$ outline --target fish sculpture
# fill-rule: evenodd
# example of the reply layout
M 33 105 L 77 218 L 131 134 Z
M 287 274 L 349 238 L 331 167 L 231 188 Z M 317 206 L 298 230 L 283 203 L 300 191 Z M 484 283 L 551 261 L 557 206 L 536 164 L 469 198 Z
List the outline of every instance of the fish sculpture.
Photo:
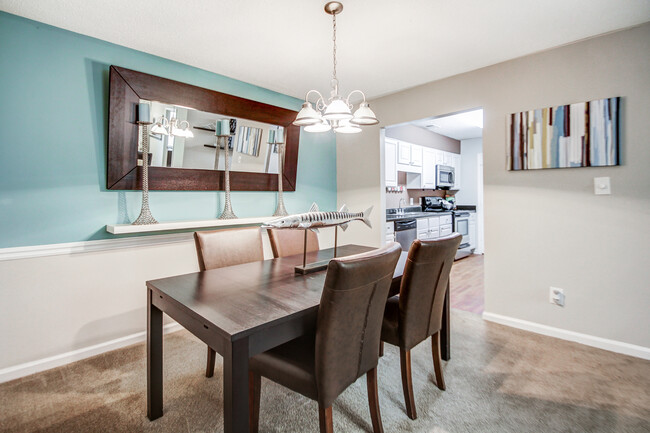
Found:
M 263 224 L 261 228 L 280 229 L 310 229 L 318 232 L 318 228 L 325 227 L 339 226 L 345 231 L 352 220 L 359 220 L 365 223 L 368 227 L 372 227 L 369 218 L 369 216 L 374 206 L 372 206 L 363 212 L 350 212 L 346 205 L 343 205 L 338 212 L 320 212 L 317 204 L 313 203 L 308 212 L 281 217 L 269 221 Z

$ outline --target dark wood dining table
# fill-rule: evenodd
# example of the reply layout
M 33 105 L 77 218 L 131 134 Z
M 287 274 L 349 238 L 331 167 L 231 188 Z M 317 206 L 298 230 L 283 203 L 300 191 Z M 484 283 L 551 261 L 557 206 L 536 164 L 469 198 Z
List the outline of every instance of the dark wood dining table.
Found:
M 147 343 L 147 416 L 152 421 L 163 415 L 163 312 L 169 316 L 217 352 L 223 357 L 224 432 L 248 432 L 248 410 L 249 406 L 248 371 L 249 358 L 314 330 L 322 290 L 326 271 L 303 275 L 294 273 L 294 267 L 302 263 L 302 255 L 262 261 L 147 281 L 148 304 Z M 441 343 L 443 359 L 449 360 L 449 291 L 447 291 Z M 403 251 L 394 274 L 391 295 L 398 293 L 407 253 Z M 338 257 L 369 251 L 374 248 L 357 245 L 344 245 L 337 248 Z M 335 249 L 324 249 L 307 255 L 308 262 L 332 259 Z

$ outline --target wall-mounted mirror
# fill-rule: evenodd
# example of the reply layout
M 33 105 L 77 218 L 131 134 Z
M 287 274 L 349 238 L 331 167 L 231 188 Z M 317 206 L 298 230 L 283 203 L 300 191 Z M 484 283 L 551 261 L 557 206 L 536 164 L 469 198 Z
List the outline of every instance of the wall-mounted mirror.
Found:
M 276 142 L 286 142 L 283 176 L 283 188 L 288 191 L 295 190 L 299 133 L 299 128 L 291 124 L 297 112 L 122 68 L 110 66 L 110 94 L 107 187 L 111 189 L 140 189 L 139 167 L 143 160 L 140 135 L 138 131 L 136 109 L 138 102 L 149 102 L 153 124 L 149 128 L 149 188 L 153 190 L 223 190 L 225 140 L 231 156 L 231 190 L 277 190 L 278 155 Z M 217 150 L 216 123 L 224 119 L 231 119 L 235 122 L 231 131 L 232 137 L 219 141 L 220 145 Z
M 222 122 L 226 117 L 219 114 L 205 112 L 185 107 L 153 101 L 139 100 L 150 104 L 150 112 L 153 123 L 149 133 L 149 166 L 156 167 L 214 170 L 225 170 L 224 148 L 226 140 L 231 156 L 231 171 L 236 172 L 265 173 L 277 174 L 278 162 L 277 142 L 282 141 L 284 136 L 284 127 L 241 118 L 227 119 L 234 120 L 234 136 L 219 141 L 215 133 L 218 122 Z M 138 134 L 138 164 L 141 164 L 142 137 Z

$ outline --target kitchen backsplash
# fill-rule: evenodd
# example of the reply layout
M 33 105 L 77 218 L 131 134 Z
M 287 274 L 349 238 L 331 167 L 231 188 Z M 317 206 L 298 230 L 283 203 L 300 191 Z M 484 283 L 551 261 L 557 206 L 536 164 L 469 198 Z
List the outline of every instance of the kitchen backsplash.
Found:
M 402 206 L 410 206 L 410 198 L 413 198 L 413 205 L 420 205 L 420 197 L 425 196 L 431 196 L 446 197 L 446 191 L 440 190 L 407 190 L 405 187 L 403 192 L 386 192 L 386 208 L 398 208 L 400 204 L 400 199 L 404 199 Z

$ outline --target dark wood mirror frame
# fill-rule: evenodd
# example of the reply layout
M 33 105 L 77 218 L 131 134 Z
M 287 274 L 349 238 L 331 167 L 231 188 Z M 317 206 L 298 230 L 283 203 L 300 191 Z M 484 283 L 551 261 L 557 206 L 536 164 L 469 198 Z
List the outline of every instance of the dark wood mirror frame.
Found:
M 110 66 L 109 128 L 108 135 L 107 188 L 113 190 L 141 189 L 141 169 L 137 164 L 138 126 L 136 122 L 137 103 L 142 99 L 194 108 L 201 111 L 283 126 L 286 132 L 285 160 L 283 174 L 283 190 L 295 191 L 300 128 L 291 124 L 298 112 L 279 107 L 123 68 Z M 224 190 L 224 172 L 204 169 L 190 169 L 149 166 L 149 190 Z M 232 191 L 275 191 L 278 187 L 278 174 L 242 172 L 231 171 L 230 185 Z

